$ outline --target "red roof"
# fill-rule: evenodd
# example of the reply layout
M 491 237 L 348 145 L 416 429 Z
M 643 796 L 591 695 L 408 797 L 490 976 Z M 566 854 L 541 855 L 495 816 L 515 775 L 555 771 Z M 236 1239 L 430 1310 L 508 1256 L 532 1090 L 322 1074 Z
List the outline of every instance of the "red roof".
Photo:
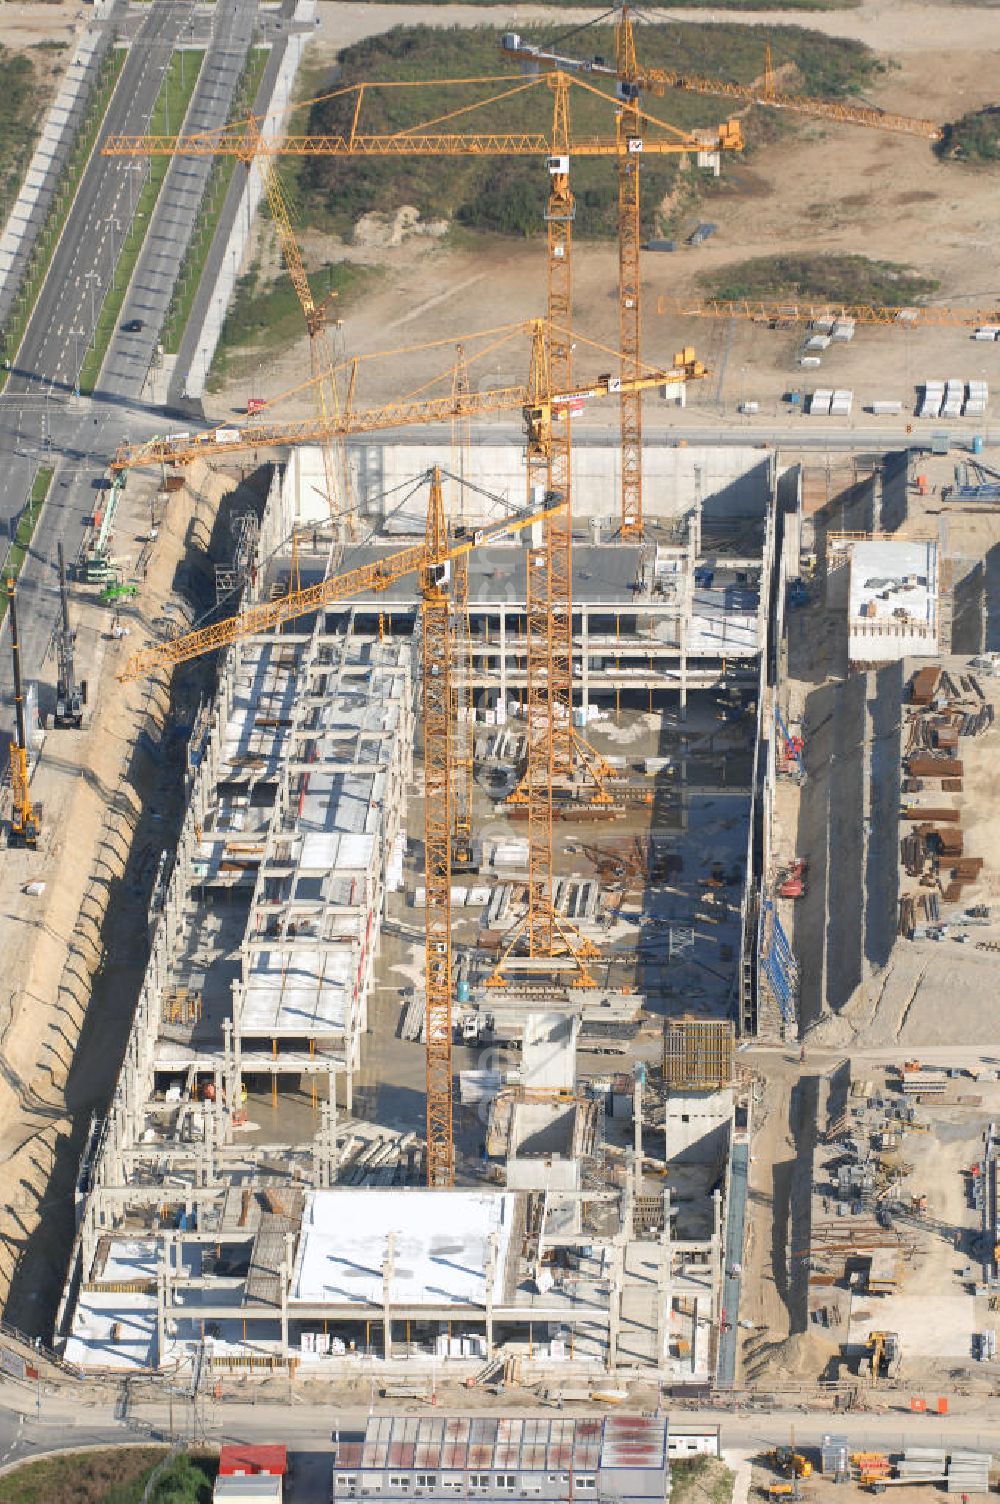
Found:
M 259 1475 L 284 1476 L 287 1470 L 287 1448 L 283 1445 L 264 1445 L 228 1444 L 221 1447 L 219 1470 L 220 1476 Z

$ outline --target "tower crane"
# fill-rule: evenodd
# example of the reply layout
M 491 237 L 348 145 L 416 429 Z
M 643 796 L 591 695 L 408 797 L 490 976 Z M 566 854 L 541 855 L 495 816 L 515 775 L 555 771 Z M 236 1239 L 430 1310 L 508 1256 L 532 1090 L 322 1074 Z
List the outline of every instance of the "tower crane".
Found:
M 739 121 L 726 121 L 713 132 L 682 131 L 640 108 L 637 87 L 619 116 L 613 138 L 571 133 L 568 96 L 571 85 L 616 106 L 614 97 L 557 69 L 543 78 L 530 78 L 485 99 L 463 105 L 436 119 L 391 133 L 366 133 L 359 128 L 365 96 L 380 89 L 420 88 L 420 83 L 354 84 L 325 97 L 355 101 L 350 128 L 341 134 L 265 136 L 256 120 L 245 131 L 234 125 L 181 137 L 110 135 L 101 150 L 106 155 L 233 155 L 247 162 L 263 155 L 346 156 L 545 156 L 550 174 L 550 190 L 546 212 L 548 255 L 548 319 L 555 389 L 570 386 L 571 339 L 562 346 L 555 326 L 567 331 L 571 324 L 571 229 L 575 208 L 569 186 L 570 156 L 611 157 L 619 163 L 620 348 L 622 380 L 634 380 L 640 373 L 639 242 L 638 155 L 686 155 L 743 148 Z M 440 130 L 440 126 L 541 86 L 553 91 L 553 122 L 550 134 L 504 130 L 462 134 Z M 635 387 L 622 389 L 623 472 L 621 534 L 625 540 L 641 536 L 641 395 Z M 547 485 L 567 495 L 567 512 L 551 545 L 564 554 L 555 584 L 571 581 L 572 508 L 569 469 L 569 417 L 565 417 L 565 430 L 554 436 Z M 486 79 L 431 80 L 434 88 L 494 82 Z M 571 598 L 558 604 L 559 621 L 571 622 Z M 568 767 L 571 750 L 565 741 L 557 750 L 558 765 Z M 634 71 L 634 43 L 623 65 Z
M 309 341 L 311 374 L 313 378 L 317 415 L 321 419 L 336 416 L 339 407 L 337 390 L 333 375 L 333 358 L 326 332 L 328 299 L 318 303 L 313 293 L 292 224 L 291 215 L 281 183 L 272 161 L 260 150 L 263 139 L 258 122 L 250 115 L 246 123 L 247 136 L 255 148 L 252 160 L 258 166 L 281 249 L 283 260 L 302 310 Z M 336 468 L 329 441 L 321 445 L 328 504 L 332 514 L 343 513 L 347 535 L 354 536 L 354 510 L 349 469 L 343 437 L 334 439 L 338 455 Z M 339 466 L 340 486 L 336 481 Z M 338 492 L 341 505 L 337 505 Z
M 12 793 L 12 810 L 8 844 L 33 849 L 37 847 L 40 830 L 39 810 L 31 802 L 27 749 L 27 734 L 20 657 L 20 643 L 17 618 L 15 585 L 13 579 L 7 579 L 7 600 L 10 622 L 15 714 L 15 735 L 9 746 L 9 759 Z
M 641 233 L 640 161 L 646 150 L 643 129 L 644 113 L 639 104 L 643 89 L 662 96 L 667 86 L 753 102 L 886 130 L 894 130 L 936 138 L 941 133 L 930 123 L 878 111 L 776 93 L 769 43 L 766 49 L 764 91 L 638 65 L 631 11 L 625 0 L 615 0 L 615 66 L 598 59 L 585 61 L 527 43 L 515 32 L 508 32 L 500 39 L 503 53 L 532 67 L 564 72 L 574 70 L 615 77 L 617 98 L 616 119 L 618 190 L 619 308 L 619 342 L 622 378 L 634 376 L 640 369 L 642 329 L 640 255 Z M 620 401 L 621 447 L 621 538 L 640 539 L 643 532 L 642 471 L 642 392 L 623 391 Z M 742 145 L 738 121 L 728 123 L 733 141 L 719 139 L 718 146 Z
M 570 725 L 571 667 L 561 656 L 565 637 L 555 629 L 558 559 L 551 565 L 548 539 L 545 547 L 527 549 L 528 767 L 524 781 L 529 833 L 529 901 L 527 922 L 508 950 L 511 968 L 519 961 L 516 950 L 526 938 L 531 962 L 567 956 L 576 967 L 587 946 L 573 946 L 573 928 L 556 916 L 553 899 L 552 837 L 555 728 Z M 532 356 L 528 384 L 480 391 L 450 391 L 445 397 L 412 396 L 381 407 L 356 409 L 348 403 L 334 427 L 342 433 L 365 432 L 520 409 L 525 423 L 529 474 L 546 475 L 555 412 L 562 406 L 617 393 L 619 380 L 606 374 L 590 385 L 555 394 L 551 390 L 543 324 L 537 320 L 528 326 L 532 337 Z M 188 434 L 157 440 L 134 449 L 123 445 L 112 464 L 117 471 L 151 464 L 179 464 L 199 458 L 313 442 L 329 433 L 331 424 L 310 419 L 289 423 L 247 423 L 239 428 L 221 428 L 193 438 Z M 233 623 L 221 622 L 147 650 L 151 658 L 138 657 L 139 666 L 178 663 L 235 640 Z M 650 372 L 637 379 L 645 388 L 695 379 L 707 374 L 692 350 L 679 351 L 670 370 Z M 282 622 L 289 597 L 257 609 L 265 626 Z M 382 564 L 372 564 L 365 588 L 378 590 Z M 306 610 L 323 601 L 302 591 L 291 598 L 304 600 Z
M 634 73 L 634 80 L 642 90 L 660 96 L 669 88 L 715 97 L 723 97 L 747 105 L 760 105 L 812 117 L 899 134 L 916 136 L 933 141 L 940 138 L 941 128 L 932 121 L 884 111 L 877 108 L 783 93 L 776 90 L 770 43 L 765 45 L 763 84 L 740 84 L 673 70 L 643 66 Z M 589 74 L 623 77 L 619 70 L 621 57 L 616 46 L 616 67 L 599 58 L 585 61 L 566 56 L 559 52 L 530 44 L 514 31 L 503 34 L 501 42 L 503 52 L 509 57 L 530 65 L 570 70 L 581 69 Z M 625 5 L 616 0 L 614 11 L 616 22 L 624 21 Z
M 783 300 L 749 299 L 684 298 L 659 296 L 656 311 L 661 315 L 745 320 L 761 324 L 812 323 L 823 320 L 850 320 L 858 324 L 908 329 L 954 327 L 971 329 L 1000 325 L 1000 303 L 984 307 L 854 304 L 832 301 L 787 299 Z
M 452 788 L 450 607 L 448 584 L 453 564 L 478 546 L 502 539 L 555 513 L 565 505 L 560 498 L 547 498 L 541 506 L 486 525 L 460 538 L 451 538 L 445 521 L 440 470 L 432 471 L 425 542 L 252 607 L 209 627 L 139 650 L 130 657 L 118 676 L 124 682 L 137 681 L 218 648 L 246 640 L 339 602 L 386 589 L 415 571 L 420 575 L 423 629 L 423 694 L 426 917 L 425 922 L 427 1183 L 432 1186 L 449 1186 L 454 1181 L 451 1057 L 452 1031 L 451 859 Z M 19 775 L 15 775 L 15 785 L 30 820 L 22 714 L 19 708 Z M 15 658 L 15 685 L 20 682 Z
M 505 340 L 525 333 L 530 339 L 530 373 L 528 382 L 427 396 L 425 387 L 392 402 L 370 406 L 355 406 L 352 398 L 335 417 L 277 420 L 259 415 L 238 425 L 220 424 L 199 433 L 183 432 L 152 439 L 142 444 L 121 444 L 109 466 L 114 473 L 137 468 L 186 465 L 195 461 L 322 442 L 330 436 L 360 434 L 502 413 L 521 412 L 533 457 L 546 453 L 554 423 L 563 407 L 576 406 L 620 392 L 620 379 L 607 373 L 567 390 L 555 391 L 549 383 L 544 322 L 537 319 L 484 332 L 484 337 L 501 334 Z M 635 381 L 645 390 L 676 385 L 706 377 L 706 368 L 689 346 L 676 353 L 669 368 L 646 368 Z M 308 390 L 311 380 L 275 397 L 268 408 Z M 499 341 L 487 348 L 498 349 Z

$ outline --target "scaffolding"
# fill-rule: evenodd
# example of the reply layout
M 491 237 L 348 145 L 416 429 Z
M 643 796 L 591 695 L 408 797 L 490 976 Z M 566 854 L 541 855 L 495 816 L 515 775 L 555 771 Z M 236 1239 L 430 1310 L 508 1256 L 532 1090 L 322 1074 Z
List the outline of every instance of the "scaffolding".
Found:
M 664 1033 L 663 1067 L 665 1084 L 670 1088 L 683 1090 L 700 1089 L 717 1089 L 730 1085 L 734 1079 L 735 1034 L 731 1020 L 696 1019 L 688 1016 L 667 1021 Z

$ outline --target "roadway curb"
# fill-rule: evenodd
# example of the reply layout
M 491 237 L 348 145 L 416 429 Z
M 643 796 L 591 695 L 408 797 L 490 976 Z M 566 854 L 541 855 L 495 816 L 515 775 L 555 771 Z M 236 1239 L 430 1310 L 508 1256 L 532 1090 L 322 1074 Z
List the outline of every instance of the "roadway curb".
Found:
M 36 1452 L 10 1463 L 0 1466 L 0 1478 L 7 1477 L 32 1464 L 53 1458 L 109 1451 L 159 1448 L 165 1452 L 169 1450 L 169 1443 L 147 1440 L 133 1442 L 111 1443 L 96 1443 L 73 1447 L 54 1448 Z

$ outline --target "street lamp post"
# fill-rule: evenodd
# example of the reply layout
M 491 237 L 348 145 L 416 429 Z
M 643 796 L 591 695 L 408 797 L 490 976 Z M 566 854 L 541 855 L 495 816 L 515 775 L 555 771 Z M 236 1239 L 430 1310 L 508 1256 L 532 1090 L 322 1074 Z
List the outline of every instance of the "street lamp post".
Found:
M 91 316 L 91 340 L 96 336 L 96 321 L 95 283 L 98 278 L 98 274 L 95 269 L 86 274 L 86 279 L 90 286 Z
M 75 357 L 74 372 L 74 396 L 80 397 L 80 377 L 82 366 L 82 362 L 80 350 L 80 341 L 83 336 L 83 331 L 73 328 L 69 333 L 74 342 L 74 353 Z
M 109 216 L 104 222 L 109 226 L 111 249 L 111 275 L 110 279 L 112 290 L 115 288 L 116 282 L 117 258 L 115 248 L 115 244 L 114 233 L 116 229 L 120 229 L 120 223 L 118 219 L 113 216 Z

